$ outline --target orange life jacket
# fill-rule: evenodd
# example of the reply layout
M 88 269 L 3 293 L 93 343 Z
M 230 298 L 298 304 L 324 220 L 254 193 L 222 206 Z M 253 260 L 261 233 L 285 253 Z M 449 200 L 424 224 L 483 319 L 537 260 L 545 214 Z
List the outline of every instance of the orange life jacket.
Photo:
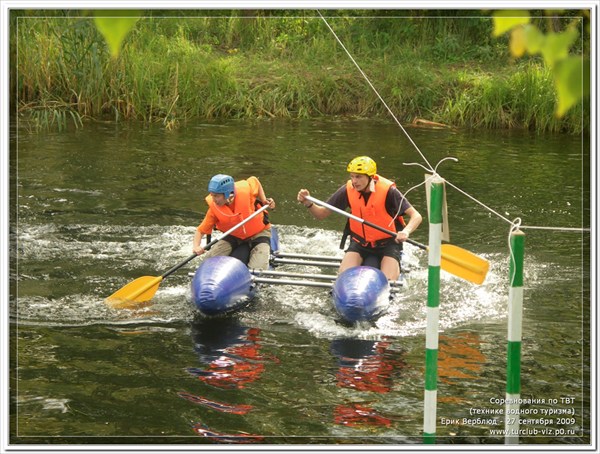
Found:
M 358 191 L 353 188 L 351 180 L 348 180 L 346 187 L 348 199 L 352 214 L 358 217 L 392 231 L 397 232 L 399 227 L 403 225 L 403 219 L 400 217 L 396 220 L 388 214 L 385 205 L 387 195 L 390 189 L 395 187 L 395 183 L 385 178 L 375 174 L 373 178 L 376 182 L 375 187 L 376 191 L 371 193 L 366 203 L 363 195 Z M 350 233 L 354 241 L 358 241 L 361 245 L 375 247 L 379 241 L 392 239 L 390 235 L 368 226 L 363 223 L 350 219 L 349 222 Z
M 226 232 L 256 211 L 255 208 L 256 197 L 251 194 L 249 183 L 245 180 L 235 181 L 235 197 L 230 205 L 217 206 L 209 194 L 205 199 L 210 208 L 217 219 L 216 228 L 222 232 Z M 265 224 L 263 212 L 252 219 L 242 226 L 232 232 L 231 235 L 237 238 L 244 240 L 253 236 L 270 227 L 270 224 Z

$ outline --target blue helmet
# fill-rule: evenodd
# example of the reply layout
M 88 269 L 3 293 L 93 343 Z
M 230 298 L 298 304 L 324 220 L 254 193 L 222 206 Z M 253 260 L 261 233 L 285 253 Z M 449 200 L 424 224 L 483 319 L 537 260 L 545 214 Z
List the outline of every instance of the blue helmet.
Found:
M 208 191 L 212 193 L 219 193 L 224 194 L 225 197 L 228 198 L 234 193 L 234 180 L 230 175 L 219 174 L 212 177 L 208 185 Z

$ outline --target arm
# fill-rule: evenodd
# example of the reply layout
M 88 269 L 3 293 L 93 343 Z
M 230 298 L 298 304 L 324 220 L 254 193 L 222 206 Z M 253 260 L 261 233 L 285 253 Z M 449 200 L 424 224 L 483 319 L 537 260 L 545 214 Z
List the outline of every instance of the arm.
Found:
M 395 241 L 399 243 L 404 241 L 408 238 L 410 234 L 416 230 L 422 221 L 422 217 L 418 211 L 412 206 L 404 212 L 409 216 L 409 221 L 402 231 L 398 232 L 396 236 Z
M 216 219 L 212 213 L 210 207 L 207 211 L 205 216 L 201 223 L 197 228 L 194 236 L 193 243 L 193 252 L 200 255 L 206 252 L 206 251 L 201 245 L 202 240 L 204 237 L 212 232 L 216 224 Z
M 307 189 L 301 189 L 297 196 L 297 200 L 303 204 L 308 210 L 316 219 L 321 220 L 327 218 L 331 214 L 331 210 L 324 207 L 319 206 L 305 199 L 305 197 L 311 195 Z
M 396 187 L 388 192 L 386 199 L 386 210 L 390 216 L 394 217 L 398 215 L 402 215 L 406 214 L 409 218 L 409 221 L 401 231 L 397 232 L 395 240 L 398 243 L 406 241 L 411 233 L 416 230 L 422 221 L 422 217 L 419 213 L 400 192 Z
M 206 252 L 202 246 L 201 247 L 201 242 L 204 235 L 199 229 L 197 229 L 194 236 L 193 245 L 193 252 L 199 255 L 204 254 L 202 253 Z
M 264 190 L 258 178 L 254 177 L 250 177 L 248 180 L 250 184 L 256 184 L 256 197 L 263 205 L 268 204 L 270 209 L 275 209 L 275 201 L 271 198 L 267 198 Z

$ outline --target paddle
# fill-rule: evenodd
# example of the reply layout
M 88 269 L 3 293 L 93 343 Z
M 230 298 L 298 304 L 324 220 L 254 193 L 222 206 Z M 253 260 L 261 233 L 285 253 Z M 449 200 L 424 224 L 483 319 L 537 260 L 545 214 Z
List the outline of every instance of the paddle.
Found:
M 129 309 L 147 302 L 154 296 L 162 280 L 173 273 L 193 259 L 197 257 L 197 254 L 193 254 L 161 275 L 159 276 L 143 276 L 129 283 L 107 298 L 104 302 L 113 308 L 125 308 Z M 248 217 L 224 233 L 218 239 L 214 239 L 203 248 L 208 250 L 218 241 L 224 238 L 262 212 L 268 208 L 268 204 L 263 206 Z
M 488 261 L 460 247 L 448 244 L 441 244 L 441 268 L 450 273 L 476 284 L 481 284 L 485 278 L 490 265 Z M 304 197 L 310 201 L 349 218 L 395 237 L 397 233 L 372 223 L 322 201 L 310 196 Z M 410 239 L 405 241 L 424 250 L 430 250 L 427 246 Z

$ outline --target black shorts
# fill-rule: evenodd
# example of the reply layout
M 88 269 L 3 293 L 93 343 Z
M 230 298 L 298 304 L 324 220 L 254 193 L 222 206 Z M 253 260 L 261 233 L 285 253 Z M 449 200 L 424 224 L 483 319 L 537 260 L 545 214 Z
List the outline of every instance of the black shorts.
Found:
M 228 242 L 232 247 L 233 250 L 241 246 L 246 245 L 251 249 L 255 247 L 256 245 L 264 243 L 270 244 L 270 238 L 266 236 L 261 236 L 257 238 L 253 239 L 243 240 L 230 235 L 222 239 Z
M 227 242 L 231 245 L 232 249 L 230 256 L 234 257 L 240 260 L 247 265 L 248 265 L 250 258 L 250 253 L 253 248 L 259 244 L 265 243 L 270 245 L 270 238 L 265 236 L 258 237 L 253 240 L 242 240 L 236 237 L 230 235 L 222 239 Z
M 380 264 L 382 258 L 386 256 L 391 257 L 398 261 L 399 265 L 401 265 L 402 244 L 398 244 L 392 238 L 388 241 L 382 242 L 375 247 L 362 246 L 358 242 L 351 239 L 349 247 L 347 248 L 345 252 L 356 252 L 360 254 L 364 262 L 371 257 L 375 257 Z

